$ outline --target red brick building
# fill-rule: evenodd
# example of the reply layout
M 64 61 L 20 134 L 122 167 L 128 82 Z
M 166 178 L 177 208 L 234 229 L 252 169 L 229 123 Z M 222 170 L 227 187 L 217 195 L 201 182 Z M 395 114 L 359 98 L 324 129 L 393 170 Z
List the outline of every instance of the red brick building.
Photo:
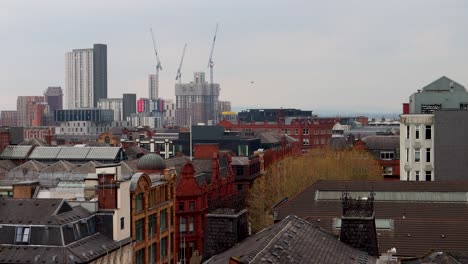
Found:
M 199 144 L 194 146 L 195 154 L 193 161 L 185 163 L 182 168 L 176 188 L 176 224 L 178 228 L 176 235 L 176 243 L 178 250 L 178 261 L 184 262 L 188 263 L 195 251 L 203 252 L 204 241 L 205 237 L 206 216 L 209 212 L 219 208 L 231 208 L 236 207 L 236 201 L 237 197 L 234 185 L 234 175 L 231 164 L 232 160 L 230 155 L 221 151 L 220 153 L 218 144 Z
M 370 152 L 379 163 L 381 167 L 381 173 L 385 180 L 400 180 L 400 166 L 399 143 L 399 136 L 395 136 L 391 135 L 385 136 L 375 135 L 377 136 L 368 136 L 361 139 L 356 140 L 353 145 L 353 148 L 357 150 L 366 150 Z
M 279 133 L 286 134 L 298 140 L 302 146 L 302 150 L 306 150 L 312 148 L 326 146 L 331 138 L 331 131 L 334 125 L 338 120 L 334 118 L 306 118 L 302 119 L 294 119 L 287 122 L 281 119 L 276 122 L 253 122 L 249 123 L 235 122 L 231 122 L 226 120 L 222 120 L 219 125 L 224 127 L 228 131 L 252 131 L 256 132 L 273 131 Z
M 18 115 L 17 111 L 1 111 L 0 118 L 0 126 L 7 126 L 14 127 L 18 126 Z

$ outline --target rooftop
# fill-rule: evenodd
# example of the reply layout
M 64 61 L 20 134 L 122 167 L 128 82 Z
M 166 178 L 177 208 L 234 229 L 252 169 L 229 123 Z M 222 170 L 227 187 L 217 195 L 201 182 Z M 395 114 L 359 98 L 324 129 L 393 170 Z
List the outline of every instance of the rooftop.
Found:
M 380 252 L 385 252 L 391 248 L 396 247 L 398 256 L 425 256 L 430 250 L 445 251 L 468 251 L 468 181 L 432 182 L 407 182 L 397 181 L 393 182 L 381 181 L 317 181 L 297 196 L 275 209 L 276 217 L 279 221 L 289 215 L 294 214 L 313 223 L 338 236 L 340 231 L 338 221 L 342 215 L 341 194 L 346 191 L 353 197 L 367 197 L 372 190 L 375 194 L 374 199 L 374 207 L 376 223 L 386 223 L 385 227 L 377 228 L 377 236 Z
M 323 229 L 296 216 L 287 216 L 284 220 L 271 226 L 248 238 L 229 250 L 213 257 L 205 263 L 212 264 L 223 264 L 228 263 L 231 257 L 237 257 L 243 263 L 319 263 L 328 264 L 344 263 L 355 264 L 375 263 L 376 260 L 365 252 L 353 248 L 341 242 L 335 237 Z

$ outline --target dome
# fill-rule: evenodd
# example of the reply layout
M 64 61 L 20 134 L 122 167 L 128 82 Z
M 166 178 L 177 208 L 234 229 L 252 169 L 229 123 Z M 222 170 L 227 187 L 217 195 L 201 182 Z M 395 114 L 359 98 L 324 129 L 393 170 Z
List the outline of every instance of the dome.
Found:
M 153 153 L 149 153 L 141 157 L 138 162 L 137 166 L 137 170 L 150 171 L 161 171 L 165 169 L 166 165 L 164 159 L 159 155 Z
M 333 126 L 332 130 L 335 131 L 345 130 L 344 126 L 342 125 L 338 122 Z

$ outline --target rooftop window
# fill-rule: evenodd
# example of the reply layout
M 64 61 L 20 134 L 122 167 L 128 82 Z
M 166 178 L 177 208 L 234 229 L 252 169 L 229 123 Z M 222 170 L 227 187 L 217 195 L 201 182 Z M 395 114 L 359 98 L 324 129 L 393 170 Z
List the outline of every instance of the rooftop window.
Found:
M 18 226 L 20 227 L 16 227 L 16 231 L 15 242 L 17 244 L 29 244 L 30 242 L 30 237 L 31 227 L 27 226 Z
M 376 230 L 377 229 L 389 230 L 393 229 L 393 220 L 389 219 L 375 219 Z M 336 229 L 341 229 L 341 226 L 342 222 L 341 218 L 334 218 L 334 220 L 333 227 Z

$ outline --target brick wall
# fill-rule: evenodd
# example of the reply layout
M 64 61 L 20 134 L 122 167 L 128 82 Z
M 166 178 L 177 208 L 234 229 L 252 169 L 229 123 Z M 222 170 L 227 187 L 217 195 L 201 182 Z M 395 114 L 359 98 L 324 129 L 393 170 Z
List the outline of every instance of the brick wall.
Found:
M 239 242 L 247 237 L 248 233 L 248 227 L 246 210 L 245 209 L 237 213 L 215 213 L 207 215 L 207 221 L 204 251 L 204 258 L 208 259 L 214 255 L 218 254 L 232 247 Z

